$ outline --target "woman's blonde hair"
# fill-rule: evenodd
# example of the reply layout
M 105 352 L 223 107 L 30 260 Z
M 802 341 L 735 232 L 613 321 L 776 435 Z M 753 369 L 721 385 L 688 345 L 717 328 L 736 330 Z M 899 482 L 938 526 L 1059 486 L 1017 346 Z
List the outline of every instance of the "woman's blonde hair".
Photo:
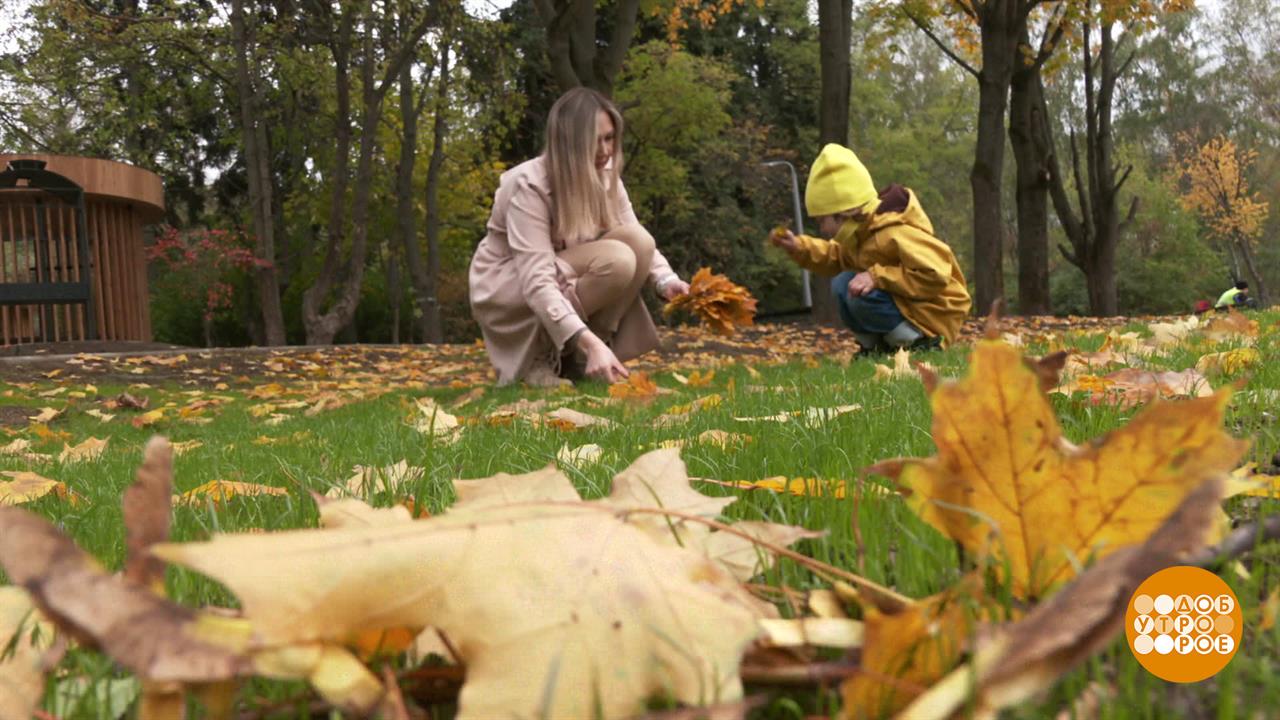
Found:
M 554 206 L 554 226 L 562 238 L 594 237 L 617 224 L 619 176 L 622 163 L 622 145 L 623 119 L 617 107 L 604 95 L 590 88 L 580 87 L 565 92 L 554 104 L 548 118 L 544 153 Z M 599 111 L 605 111 L 613 121 L 615 142 L 612 166 L 597 172 L 595 161 L 597 143 L 596 122 Z

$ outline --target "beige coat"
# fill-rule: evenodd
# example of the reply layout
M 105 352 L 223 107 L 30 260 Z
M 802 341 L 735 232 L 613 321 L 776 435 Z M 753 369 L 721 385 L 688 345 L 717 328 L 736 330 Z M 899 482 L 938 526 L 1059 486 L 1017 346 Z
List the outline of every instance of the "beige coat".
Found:
M 474 253 L 469 270 L 470 302 L 473 316 L 480 326 L 490 359 L 497 373 L 499 385 L 520 380 L 538 358 L 547 358 L 555 368 L 567 340 L 587 325 L 576 292 L 577 277 L 571 265 L 556 255 L 566 249 L 598 238 L 563 238 L 552 228 L 553 200 L 543 158 L 539 156 L 503 173 L 487 226 L 488 232 Z M 637 295 L 621 320 L 611 346 L 620 361 L 636 357 L 658 346 L 656 328 L 641 298 Z M 648 279 L 652 285 L 674 275 L 667 260 L 655 249 Z M 621 188 L 621 224 L 638 223 L 625 189 Z

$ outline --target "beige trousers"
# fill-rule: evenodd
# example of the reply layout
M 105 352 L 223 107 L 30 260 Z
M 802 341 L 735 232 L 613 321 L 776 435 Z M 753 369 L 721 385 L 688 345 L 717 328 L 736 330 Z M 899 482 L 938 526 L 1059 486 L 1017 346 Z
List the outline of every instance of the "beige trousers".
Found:
M 587 315 L 586 322 L 591 331 L 607 342 L 612 338 L 624 314 L 638 295 L 649 275 L 655 246 L 653 237 L 640 224 L 629 224 L 607 231 L 600 239 L 575 246 L 559 253 L 559 257 L 569 263 L 578 277 L 576 293 Z

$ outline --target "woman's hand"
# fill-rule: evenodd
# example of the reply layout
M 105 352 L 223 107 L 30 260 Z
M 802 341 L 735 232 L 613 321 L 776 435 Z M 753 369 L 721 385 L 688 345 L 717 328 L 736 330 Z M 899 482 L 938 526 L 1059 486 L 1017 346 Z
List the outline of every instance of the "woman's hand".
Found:
M 617 358 L 611 349 L 597 336 L 588 329 L 578 335 L 578 347 L 586 357 L 584 372 L 587 377 L 613 383 L 629 377 L 629 371 Z
M 868 271 L 864 271 L 857 274 L 849 281 L 848 288 L 848 293 L 850 297 L 861 297 L 869 294 L 876 289 L 876 280 Z
M 666 283 L 661 292 L 663 299 L 669 302 L 677 297 L 686 293 L 689 291 L 689 284 L 677 278 Z

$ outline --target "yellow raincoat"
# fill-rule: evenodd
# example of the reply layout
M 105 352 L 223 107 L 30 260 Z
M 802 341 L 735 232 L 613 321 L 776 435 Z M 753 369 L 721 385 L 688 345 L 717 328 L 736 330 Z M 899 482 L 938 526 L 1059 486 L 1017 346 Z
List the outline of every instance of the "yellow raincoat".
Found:
M 912 191 L 894 184 L 880 194 L 881 202 L 876 211 L 863 222 L 847 220 L 832 241 L 806 235 L 798 236 L 799 249 L 791 255 L 801 266 L 821 274 L 834 275 L 846 270 L 869 271 L 875 280 L 877 288 L 889 292 L 904 317 L 928 336 L 942 336 L 949 344 L 954 341 L 972 304 L 962 271 L 949 246 L 934 236 L 932 225 Z

